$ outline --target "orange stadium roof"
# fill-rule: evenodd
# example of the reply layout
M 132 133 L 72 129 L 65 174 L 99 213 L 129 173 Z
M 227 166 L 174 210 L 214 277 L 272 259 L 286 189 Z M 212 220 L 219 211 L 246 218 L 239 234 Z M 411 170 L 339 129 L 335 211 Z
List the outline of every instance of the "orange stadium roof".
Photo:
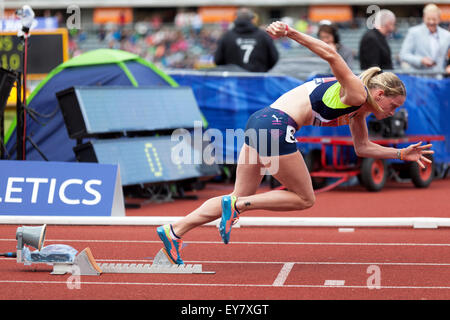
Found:
M 353 20 L 353 13 L 350 5 L 310 5 L 308 15 L 309 20 L 314 22 L 318 22 L 322 20 L 329 20 L 333 22 L 345 22 Z
M 441 9 L 441 21 L 445 22 L 449 22 L 450 20 L 450 5 L 448 4 L 438 4 L 440 5 L 436 5 Z
M 203 23 L 208 23 L 229 22 L 233 22 L 236 17 L 237 7 L 200 7 L 197 13 L 201 16 Z

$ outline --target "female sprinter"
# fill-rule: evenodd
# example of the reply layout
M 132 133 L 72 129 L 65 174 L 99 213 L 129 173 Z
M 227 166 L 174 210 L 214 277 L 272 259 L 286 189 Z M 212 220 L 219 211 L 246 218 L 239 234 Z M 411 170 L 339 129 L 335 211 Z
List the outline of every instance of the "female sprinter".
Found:
M 383 72 L 377 67 L 369 68 L 358 77 L 354 75 L 342 58 L 334 49 L 322 41 L 292 29 L 282 22 L 273 22 L 266 30 L 273 38 L 288 37 L 304 46 L 329 63 L 335 78 L 317 79 L 303 84 L 285 93 L 270 106 L 256 112 L 249 118 L 246 130 L 277 129 L 278 135 L 271 131 L 270 138 L 264 141 L 278 141 L 278 152 L 273 154 L 270 145 L 261 147 L 261 143 L 247 137 L 239 155 L 234 191 L 229 195 L 209 199 L 198 208 L 172 225 L 168 224 L 157 228 L 157 232 L 164 244 L 167 253 L 174 263 L 183 264 L 180 254 L 182 244 L 181 237 L 190 230 L 221 217 L 219 231 L 225 244 L 229 242 L 232 225 L 245 210 L 261 209 L 278 211 L 299 210 L 310 208 L 316 202 L 310 175 L 301 154 L 297 149 L 294 133 L 305 125 L 328 126 L 349 125 L 356 154 L 360 157 L 385 158 L 415 161 L 423 168 L 423 162 L 431 163 L 425 154 L 432 154 L 431 144 L 422 146 L 420 142 L 401 149 L 380 146 L 369 141 L 366 117 L 372 112 L 378 120 L 393 115 L 396 108 L 404 103 L 406 96 L 405 86 L 397 76 L 390 72 Z M 265 168 L 288 190 L 274 190 L 264 193 L 255 194 L 264 175 Z M 249 162 L 248 159 L 258 159 Z

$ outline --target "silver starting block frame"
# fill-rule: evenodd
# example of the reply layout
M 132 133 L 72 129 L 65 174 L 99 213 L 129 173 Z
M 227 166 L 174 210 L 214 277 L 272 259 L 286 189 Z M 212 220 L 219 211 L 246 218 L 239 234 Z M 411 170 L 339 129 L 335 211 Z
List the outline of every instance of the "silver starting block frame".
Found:
M 68 273 L 76 275 L 101 275 L 102 271 L 96 262 L 89 248 L 86 248 L 76 256 L 73 263 L 52 263 L 53 267 L 52 275 L 62 275 Z
M 18 240 L 16 258 L 17 263 L 23 263 L 27 265 L 38 263 L 43 263 L 54 266 L 51 274 L 56 275 L 63 275 L 67 273 L 74 275 L 99 275 L 103 273 L 134 273 L 145 274 L 149 273 L 162 274 L 214 274 L 214 271 L 203 271 L 201 264 L 175 264 L 169 256 L 165 248 L 160 249 L 154 259 L 152 264 L 137 264 L 107 263 L 97 264 L 89 247 L 80 252 L 73 259 L 73 255 L 67 256 L 42 257 L 40 252 L 44 242 L 46 230 L 46 225 L 39 227 L 18 227 L 16 234 L 16 239 Z M 30 259 L 24 260 L 23 250 L 25 243 L 39 250 L 38 255 Z
M 164 249 L 160 250 L 155 257 L 152 264 L 134 264 L 112 263 L 96 263 L 88 247 L 76 256 L 73 263 L 53 263 L 53 275 L 62 275 L 68 273 L 76 275 L 99 275 L 103 273 L 142 274 L 214 274 L 214 271 L 203 271 L 201 264 L 185 264 L 181 265 L 175 264 L 169 259 Z

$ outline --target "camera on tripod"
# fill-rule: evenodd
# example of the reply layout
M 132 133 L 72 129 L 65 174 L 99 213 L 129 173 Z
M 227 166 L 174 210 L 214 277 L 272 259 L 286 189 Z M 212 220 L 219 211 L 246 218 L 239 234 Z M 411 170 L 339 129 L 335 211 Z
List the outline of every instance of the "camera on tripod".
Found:
M 19 36 L 23 36 L 22 35 L 21 33 L 28 34 L 31 28 L 34 21 L 35 14 L 31 7 L 27 5 L 25 5 L 20 9 L 16 10 L 16 15 L 21 18 L 21 23 L 22 27 L 19 31 Z
M 17 35 L 23 45 L 23 53 L 17 57 L 21 62 L 16 66 L 15 71 L 0 68 L 0 155 L 0 159 L 3 159 L 7 152 L 4 142 L 4 119 L 3 115 L 9 95 L 15 82 L 16 84 L 16 133 L 17 137 L 16 142 L 17 160 L 26 160 L 26 152 L 25 143 L 27 139 L 31 144 L 35 145 L 29 136 L 26 135 L 26 128 L 25 123 L 26 115 L 27 69 L 28 39 L 35 20 L 35 13 L 29 5 L 25 5 L 16 11 L 16 15 L 21 18 L 21 25 Z
M 402 108 L 397 111 L 393 116 L 381 120 L 377 120 L 373 115 L 369 116 L 368 125 L 369 134 L 373 136 L 392 137 L 402 137 L 406 135 L 406 131 L 408 126 L 408 114 L 406 109 Z

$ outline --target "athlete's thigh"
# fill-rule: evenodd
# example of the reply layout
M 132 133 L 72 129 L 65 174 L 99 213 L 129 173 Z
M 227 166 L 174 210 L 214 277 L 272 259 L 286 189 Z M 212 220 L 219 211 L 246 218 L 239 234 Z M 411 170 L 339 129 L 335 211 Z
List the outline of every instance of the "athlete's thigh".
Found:
M 271 175 L 274 177 L 289 190 L 301 196 L 314 197 L 314 192 L 310 175 L 305 163 L 303 157 L 299 151 L 287 155 L 268 157 L 261 157 L 260 159 Z
M 255 194 L 259 186 L 264 175 L 264 170 L 262 170 L 263 167 L 259 159 L 257 151 L 253 148 L 244 143 L 240 153 L 236 173 L 235 187 L 232 194 L 238 196 L 247 196 Z

